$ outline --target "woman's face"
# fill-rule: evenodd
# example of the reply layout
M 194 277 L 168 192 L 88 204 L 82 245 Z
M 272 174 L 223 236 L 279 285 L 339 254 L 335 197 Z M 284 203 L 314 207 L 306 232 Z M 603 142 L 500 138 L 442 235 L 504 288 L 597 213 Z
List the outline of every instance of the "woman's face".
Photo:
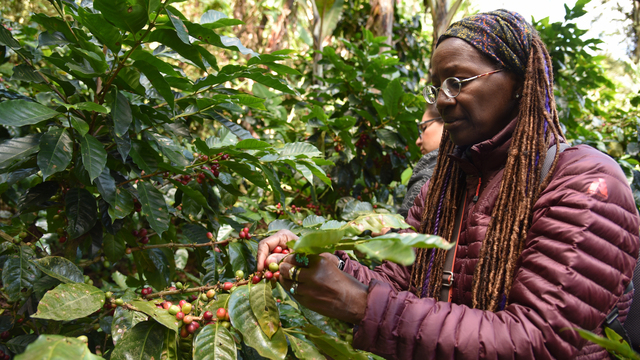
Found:
M 436 120 L 427 124 L 421 135 L 416 141 L 416 145 L 420 148 L 422 154 L 424 155 L 434 150 L 439 148 L 440 143 L 443 131 L 443 124 L 442 120 Z M 421 121 L 424 121 L 440 117 L 440 115 L 432 105 L 424 114 Z
M 467 83 L 463 83 L 459 95 L 454 98 L 449 98 L 440 90 L 437 97 L 436 106 L 444 121 L 444 128 L 449 132 L 452 142 L 459 146 L 473 145 L 493 137 L 514 119 L 518 114 L 518 103 L 516 95 L 521 93 L 521 83 L 513 73 L 508 71 L 502 71 L 493 74 L 481 77 Z M 461 80 L 489 72 L 498 68 L 498 66 L 465 41 L 457 38 L 448 38 L 441 43 L 435 51 L 432 60 L 432 84 L 438 88 L 444 80 L 450 77 L 455 77 Z

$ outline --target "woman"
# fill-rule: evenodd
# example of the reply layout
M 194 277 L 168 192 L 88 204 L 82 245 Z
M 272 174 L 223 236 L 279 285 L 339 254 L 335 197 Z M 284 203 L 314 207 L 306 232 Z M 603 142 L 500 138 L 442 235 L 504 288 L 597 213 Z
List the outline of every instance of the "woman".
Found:
M 423 185 L 432 177 L 438 155 L 438 149 L 442 136 L 444 123 L 435 106 L 430 105 L 425 112 L 421 121 L 418 125 L 420 134 L 415 143 L 420 149 L 423 156 L 414 167 L 412 176 L 411 176 L 407 185 L 407 192 L 398 213 L 406 218 L 409 210 L 413 204 Z
M 549 153 L 554 159 L 550 170 L 543 180 L 541 169 L 549 147 L 563 140 L 554 101 L 550 57 L 538 36 L 520 15 L 502 10 L 468 17 L 452 25 L 439 40 L 432 61 L 433 86 L 426 94 L 427 101 L 434 101 L 446 125 L 434 176 L 422 190 L 406 221 L 422 232 L 438 234 L 457 244 L 453 253 L 453 277 L 444 275 L 448 252 L 417 250 L 417 260 L 410 269 L 386 262 L 372 271 L 340 254 L 346 264 L 340 272 L 337 258 L 329 253 L 311 259 L 308 268 L 300 268 L 295 298 L 312 310 L 357 324 L 353 346 L 392 359 L 474 359 L 478 358 L 561 359 L 608 359 L 607 352 L 565 328 L 581 328 L 599 332 L 606 315 L 617 306 L 623 322 L 632 293 L 625 293 L 637 260 L 639 221 L 632 194 L 618 165 L 609 157 L 583 144 Z M 293 234 L 282 233 L 260 242 L 258 257 L 260 266 L 274 246 L 291 238 Z M 281 282 L 289 289 L 293 284 L 287 273 L 295 260 L 288 256 L 281 266 Z M 438 301 L 451 279 L 450 301 Z M 459 238 L 455 230 L 457 209 L 462 217 Z

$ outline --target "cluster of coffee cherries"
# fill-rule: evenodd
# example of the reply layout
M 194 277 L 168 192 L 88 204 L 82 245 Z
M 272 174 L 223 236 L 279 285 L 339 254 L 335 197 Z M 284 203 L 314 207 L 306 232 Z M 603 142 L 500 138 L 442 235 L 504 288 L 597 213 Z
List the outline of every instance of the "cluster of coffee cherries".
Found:
M 249 227 L 244 227 L 239 233 L 239 238 L 242 239 L 251 239 L 251 236 L 249 232 Z
M 397 157 L 401 159 L 406 159 L 406 155 L 403 153 L 399 153 L 398 151 L 394 150 L 393 149 L 393 154 Z
M 141 204 L 135 197 L 133 200 L 134 204 L 134 208 L 135 212 L 141 212 Z
M 284 215 L 284 210 L 282 210 L 282 206 L 281 203 L 278 203 L 276 206 L 276 215 Z
M 149 241 L 148 235 L 148 231 L 146 228 L 142 228 L 139 230 L 132 230 L 132 235 L 138 238 L 138 241 L 142 244 L 147 244 Z
M 11 359 L 11 355 L 9 354 L 4 353 L 1 349 L 0 352 L 0 359 L 6 360 L 10 360 Z
M 359 148 L 363 148 L 367 146 L 369 142 L 370 138 L 368 134 L 364 133 L 362 133 L 359 138 L 355 144 L 356 147 Z

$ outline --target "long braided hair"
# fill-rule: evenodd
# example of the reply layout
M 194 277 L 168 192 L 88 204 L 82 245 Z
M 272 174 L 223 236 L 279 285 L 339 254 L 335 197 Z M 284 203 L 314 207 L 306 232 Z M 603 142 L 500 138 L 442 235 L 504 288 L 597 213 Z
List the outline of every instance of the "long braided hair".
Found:
M 550 175 L 540 182 L 541 170 L 550 140 L 563 138 L 553 95 L 553 80 L 551 60 L 545 46 L 535 32 L 519 14 L 501 10 L 464 19 L 454 25 L 439 39 L 455 36 L 467 41 L 485 54 L 499 61 L 506 68 L 525 80 L 519 113 L 502 178 L 510 181 L 502 181 L 498 197 L 494 206 L 473 277 L 472 304 L 473 308 L 495 311 L 504 306 L 503 298 L 508 299 L 513 282 L 517 261 L 522 252 L 532 216 L 532 209 L 541 192 L 549 183 Z M 454 221 L 464 192 L 465 182 L 463 172 L 449 156 L 455 149 L 446 130 L 442 138 L 437 165 L 427 193 L 420 232 L 436 234 L 453 241 Z M 441 249 L 418 249 L 416 260 L 412 270 L 411 284 L 416 290 L 416 294 L 422 297 L 440 294 L 446 251 Z M 486 30 L 496 35 L 498 44 L 488 44 Z M 555 169 L 560 154 L 557 149 L 549 174 Z M 510 30 L 503 34 L 496 30 L 494 23 L 503 28 L 508 25 Z M 520 39 L 512 40 L 513 34 L 522 35 Z M 473 42 L 478 39 L 482 39 L 479 44 Z M 510 47 L 505 55 L 505 46 Z M 478 29 L 479 25 L 488 29 Z

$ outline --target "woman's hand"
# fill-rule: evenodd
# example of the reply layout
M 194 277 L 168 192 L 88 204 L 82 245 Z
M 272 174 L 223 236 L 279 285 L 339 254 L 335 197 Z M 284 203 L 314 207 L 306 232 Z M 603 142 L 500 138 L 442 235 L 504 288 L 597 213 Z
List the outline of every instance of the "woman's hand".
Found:
M 280 262 L 281 259 L 287 255 L 284 254 L 276 253 L 272 253 L 274 249 L 278 246 L 283 248 L 287 248 L 286 243 L 292 240 L 297 240 L 298 236 L 288 230 L 283 229 L 264 239 L 259 242 L 257 254 L 257 271 L 263 271 L 265 267 L 265 260 L 268 260 L 268 263 L 275 262 Z
M 353 277 L 343 272 L 337 267 L 339 260 L 335 255 L 328 253 L 317 255 L 308 255 L 309 262 L 308 267 L 303 267 L 295 261 L 295 256 L 287 256 L 280 265 L 280 281 L 284 288 L 288 290 L 295 284 L 290 277 L 289 271 L 293 265 L 298 267 L 298 285 L 294 297 L 304 306 L 323 315 L 335 318 L 352 323 L 357 324 L 363 319 L 367 303 L 368 288 Z

